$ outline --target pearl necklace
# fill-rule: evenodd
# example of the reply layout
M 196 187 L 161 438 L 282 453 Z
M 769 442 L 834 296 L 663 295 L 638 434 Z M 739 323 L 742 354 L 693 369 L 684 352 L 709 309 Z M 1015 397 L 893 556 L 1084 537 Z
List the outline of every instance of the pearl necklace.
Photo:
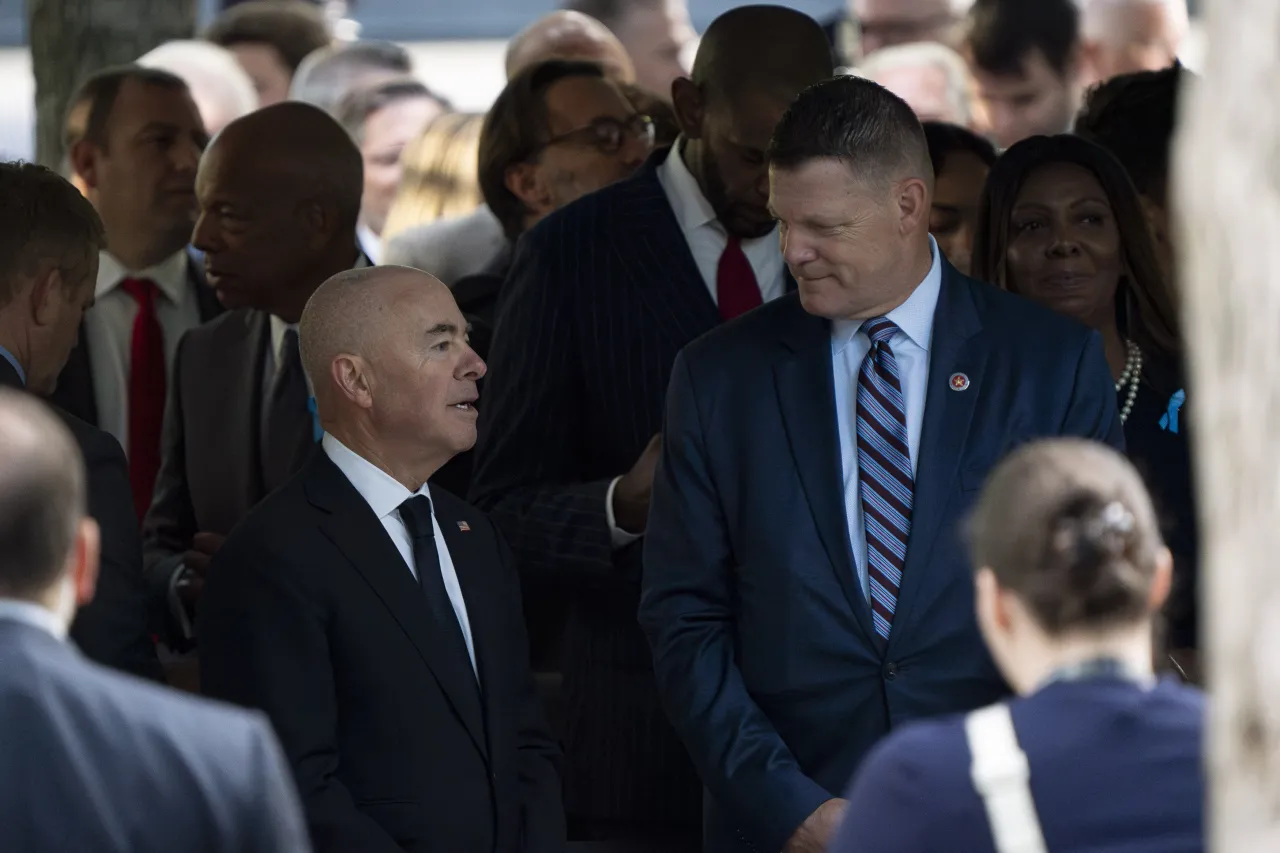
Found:
M 1134 406 L 1139 387 L 1142 368 L 1142 354 L 1138 346 L 1131 341 L 1127 341 L 1127 358 L 1125 367 L 1119 379 L 1115 383 L 1115 389 L 1118 395 L 1128 386 L 1128 392 L 1120 411 L 1120 418 L 1122 425 L 1126 422 Z

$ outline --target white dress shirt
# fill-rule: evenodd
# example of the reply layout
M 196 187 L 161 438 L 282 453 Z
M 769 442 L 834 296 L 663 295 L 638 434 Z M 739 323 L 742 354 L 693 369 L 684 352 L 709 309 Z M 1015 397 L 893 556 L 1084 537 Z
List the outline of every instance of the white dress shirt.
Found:
M 657 168 L 657 176 L 713 301 L 718 302 L 716 282 L 720 258 L 728 243 L 728 235 L 682 159 L 683 137 L 676 142 L 666 160 Z M 742 241 L 741 246 L 755 275 L 764 303 L 783 295 L 786 288 L 785 264 L 781 253 L 777 225 L 766 236 Z
M 360 248 L 372 263 L 376 265 L 382 263 L 383 247 L 381 238 L 377 235 L 363 223 L 358 223 L 357 228 L 357 237 Z
M 865 596 L 869 596 L 866 540 L 860 500 L 856 428 L 858 379 L 862 364 L 871 347 L 870 338 L 860 330 L 863 321 L 841 320 L 832 323 L 831 340 L 835 402 L 841 453 L 846 516 L 860 584 Z M 898 328 L 889 343 L 897 364 L 905 405 L 907 434 L 913 478 L 917 469 L 929 371 L 929 362 L 934 316 L 942 282 L 941 255 L 931 236 L 932 264 L 928 274 L 904 303 L 886 315 Z
M 163 334 L 167 373 L 171 382 L 173 362 L 181 335 L 200 324 L 199 304 L 188 275 L 189 258 L 186 248 L 149 269 L 129 271 L 107 251 L 100 252 L 100 265 L 95 291 L 95 304 L 85 315 L 85 335 L 91 358 L 91 371 L 99 426 L 114 436 L 127 451 L 128 445 L 128 399 L 133 325 L 138 311 L 138 302 L 119 286 L 127 278 L 149 279 L 155 283 L 159 292 L 155 304 L 157 318 Z
M 425 496 L 430 500 L 429 488 L 425 483 L 415 494 L 385 472 L 350 449 L 327 432 L 322 439 L 322 447 L 329 457 L 366 501 L 383 526 L 414 578 L 418 578 L 418 569 L 414 558 L 411 539 L 398 510 L 401 504 L 416 494 Z M 474 647 L 467 609 L 456 570 L 433 508 L 432 519 L 435 546 L 438 554 L 444 585 L 464 637 L 473 669 L 477 674 Z
M 43 630 L 60 640 L 64 640 L 68 632 L 68 627 L 64 620 L 45 606 L 33 602 L 9 598 L 0 598 L 0 619 L 7 619 L 23 623 Z
M 720 258 L 728 243 L 728 235 L 683 160 L 681 152 L 684 141 L 682 136 L 672 148 L 667 158 L 657 169 L 657 176 L 713 301 L 718 304 L 717 277 Z M 786 267 L 780 248 L 777 225 L 764 237 L 741 241 L 741 247 L 754 273 L 764 303 L 779 297 L 786 291 Z M 612 481 L 606 494 L 606 519 L 611 532 L 612 545 L 617 550 L 641 537 L 623 530 L 617 526 L 612 505 L 613 495 L 620 477 Z

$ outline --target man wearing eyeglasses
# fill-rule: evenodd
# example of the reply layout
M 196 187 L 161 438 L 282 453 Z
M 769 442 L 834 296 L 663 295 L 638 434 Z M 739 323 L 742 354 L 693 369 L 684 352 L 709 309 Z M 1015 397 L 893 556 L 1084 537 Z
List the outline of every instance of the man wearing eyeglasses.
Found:
M 798 92 L 833 73 L 827 36 L 814 20 L 789 8 L 752 5 L 729 11 L 709 25 L 689 76 L 672 85 L 673 105 L 683 134 L 673 147 L 656 151 L 634 175 L 554 211 L 556 167 L 578 171 L 604 154 L 579 138 L 542 137 L 551 145 L 522 158 L 529 164 L 506 172 L 505 190 L 525 200 L 533 227 L 518 242 L 502 291 L 486 386 L 481 392 L 472 501 L 488 512 L 513 546 L 527 583 L 558 584 L 556 599 L 569 609 L 564 636 L 564 726 L 566 797 L 571 841 L 629 843 L 624 849 L 682 853 L 700 848 L 700 783 L 659 702 L 649 648 L 637 622 L 640 560 L 666 387 L 677 352 L 700 334 L 794 288 L 783 263 L 776 224 L 768 212 L 765 149 L 777 121 Z M 639 120 L 631 121 L 631 135 L 641 135 Z

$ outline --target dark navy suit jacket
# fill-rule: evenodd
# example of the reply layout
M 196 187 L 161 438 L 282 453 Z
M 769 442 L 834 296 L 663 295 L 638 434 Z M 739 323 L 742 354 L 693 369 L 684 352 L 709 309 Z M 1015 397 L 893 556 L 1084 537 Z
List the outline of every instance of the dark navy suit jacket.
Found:
M 1200 853 L 1204 848 L 1203 695 L 1169 680 L 1149 691 L 1119 679 L 1056 683 L 1010 706 L 1017 736 L 1030 764 L 1032 794 L 1049 851 L 1141 851 L 1145 853 Z M 942 721 L 913 724 L 890 736 L 868 757 L 851 790 L 848 815 L 829 853 L 963 851 L 967 853 L 992 853 L 994 846 L 985 808 L 970 779 L 971 758 L 961 716 Z
M 645 549 L 640 620 L 649 638 L 663 703 L 711 794 L 706 821 L 707 853 L 742 850 L 778 851 L 801 822 L 828 798 L 838 795 L 869 748 L 893 726 L 909 719 L 984 706 L 1006 693 L 975 626 L 971 571 L 958 528 L 990 469 L 1008 450 L 1037 436 L 1088 436 L 1123 447 L 1114 389 L 1098 334 L 1015 296 L 964 277 L 947 264 L 935 314 L 907 562 L 888 643 L 873 632 L 870 610 L 858 584 L 845 516 L 829 322 L 805 313 L 797 295 L 784 296 L 687 346 L 674 365 Z M 971 384 L 960 392 L 949 385 L 954 373 L 966 374 Z
M 3 617 L 0 621 L 0 727 L 5 745 L 0 750 L 0 850 L 27 853 L 98 851 L 102 853 L 310 853 L 298 797 L 280 747 L 263 716 L 163 688 L 95 665 L 39 627 Z

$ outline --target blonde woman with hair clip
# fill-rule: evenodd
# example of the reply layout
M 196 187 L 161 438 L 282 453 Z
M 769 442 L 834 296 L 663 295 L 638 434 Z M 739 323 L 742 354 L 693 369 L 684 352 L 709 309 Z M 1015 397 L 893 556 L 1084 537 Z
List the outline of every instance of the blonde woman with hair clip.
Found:
M 1202 752 L 1204 700 L 1199 690 L 1155 677 L 1152 663 L 1154 622 L 1171 584 L 1171 555 L 1161 539 L 1152 505 L 1136 471 L 1123 456 L 1101 445 L 1066 439 L 1027 444 L 996 466 L 969 521 L 978 621 L 995 662 L 1019 698 L 950 719 L 912 724 L 889 736 L 868 756 L 852 786 L 846 820 L 830 853 L 864 850 L 929 853 L 945 850 L 972 853 L 1079 853 L 1129 849 L 1152 853 L 1191 853 L 1204 850 Z
M 432 121 L 420 136 L 406 148 L 402 160 L 404 171 L 399 190 L 384 225 L 385 264 L 404 265 L 424 270 L 450 285 L 462 277 L 481 271 L 506 246 L 501 224 L 484 204 L 477 177 L 479 138 L 485 115 L 473 113 L 448 113 Z

